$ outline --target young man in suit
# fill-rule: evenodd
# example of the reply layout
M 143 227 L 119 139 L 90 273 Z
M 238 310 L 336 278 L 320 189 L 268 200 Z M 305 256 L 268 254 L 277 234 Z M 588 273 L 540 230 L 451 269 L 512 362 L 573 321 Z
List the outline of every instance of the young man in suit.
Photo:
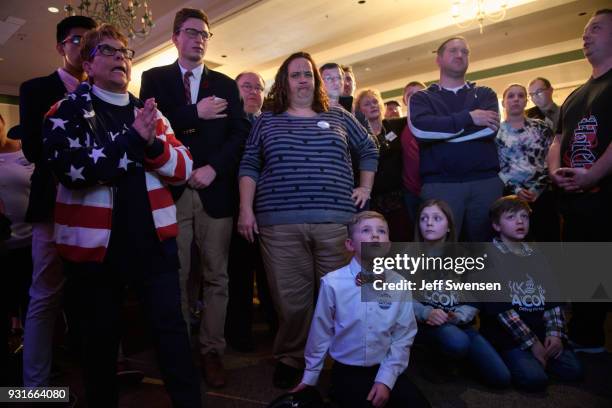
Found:
M 205 308 L 200 326 L 199 339 L 201 347 L 201 367 L 206 382 L 213 387 L 222 387 L 225 383 L 225 375 L 221 358 L 225 348 L 224 328 L 228 295 L 227 266 L 232 227 L 232 217 L 237 206 L 237 169 L 249 128 L 235 80 L 209 69 L 202 63 L 211 35 L 208 18 L 201 9 L 182 9 L 175 16 L 172 39 L 179 53 L 179 59 L 171 65 L 154 68 L 143 73 L 140 97 L 144 100 L 154 96 L 159 108 L 169 120 L 178 138 L 189 148 L 194 160 L 194 170 L 186 188 L 175 190 L 179 228 L 178 246 L 180 262 L 181 300 L 185 318 L 188 322 L 189 312 L 186 286 L 191 262 L 191 245 L 194 238 L 198 248 L 202 264 Z
M 72 16 L 64 19 L 57 25 L 56 40 L 56 49 L 63 59 L 63 65 L 50 75 L 29 80 L 23 83 L 20 88 L 20 124 L 22 131 L 22 143 L 24 156 L 36 166 L 31 180 L 31 192 L 25 221 L 32 222 L 32 243 L 33 271 L 29 305 L 24 333 L 24 363 L 23 376 L 24 386 L 33 387 L 48 386 L 51 366 L 53 330 L 59 310 L 64 281 L 60 259 L 55 248 L 54 235 L 53 212 L 55 205 L 56 185 L 49 168 L 43 159 L 42 130 L 43 117 L 53 104 L 64 97 L 66 93 L 74 91 L 80 82 L 86 79 L 79 54 L 81 39 L 85 32 L 96 27 L 95 21 L 88 17 L 80 16 Z

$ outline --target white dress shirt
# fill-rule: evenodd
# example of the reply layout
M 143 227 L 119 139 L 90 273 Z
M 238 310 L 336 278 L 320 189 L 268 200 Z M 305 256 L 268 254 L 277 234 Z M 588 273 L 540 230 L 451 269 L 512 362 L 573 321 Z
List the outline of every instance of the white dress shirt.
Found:
M 191 70 L 192 74 L 190 77 L 190 84 L 191 100 L 193 104 L 198 103 L 197 99 L 199 91 L 203 69 L 203 64 L 200 64 L 199 66 Z M 184 78 L 185 73 L 189 70 L 184 68 L 179 63 L 179 67 L 181 72 L 181 78 Z
M 374 291 L 378 301 L 362 302 L 362 288 L 356 285 L 356 275 L 362 270 L 360 265 L 354 257 L 347 266 L 327 274 L 322 278 L 318 299 L 305 350 L 305 358 L 306 366 L 302 381 L 306 385 L 316 385 L 328 350 L 331 357 L 342 364 L 356 366 L 370 366 L 381 364 L 374 382 L 382 382 L 392 390 L 397 378 L 408 366 L 410 350 L 417 328 L 409 291 Z M 385 271 L 386 282 L 396 282 L 402 279 L 400 275 L 390 271 Z
M 66 89 L 69 93 L 74 92 L 80 83 L 78 79 L 74 77 L 69 73 L 62 68 L 58 68 L 57 72 L 64 85 Z

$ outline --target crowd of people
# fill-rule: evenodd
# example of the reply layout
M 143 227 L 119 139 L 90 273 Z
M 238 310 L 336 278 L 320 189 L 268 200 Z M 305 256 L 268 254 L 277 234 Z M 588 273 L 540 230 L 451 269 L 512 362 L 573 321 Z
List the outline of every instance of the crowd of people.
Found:
M 8 138 L 4 119 L 0 119 L 0 264 L 10 265 L 2 297 L 2 367 L 8 367 L 8 337 L 23 332 L 23 378 L 17 383 L 4 371 L 1 383 L 39 388 L 50 384 L 55 323 L 63 310 L 72 347 L 79 355 L 89 407 L 118 406 L 118 362 L 122 362 L 122 306 L 128 286 L 140 296 L 150 326 L 163 381 L 175 407 L 201 407 L 200 374 L 209 387 L 221 388 L 229 381 L 223 363 L 226 344 L 245 353 L 254 349 L 252 332 L 254 282 L 274 338 L 274 386 L 300 393 L 316 384 L 327 354 L 333 359 L 332 398 L 341 406 L 430 406 L 426 396 L 405 375 L 413 343 L 424 344 L 429 358 L 424 376 L 434 382 L 447 381 L 463 360 L 488 386 L 501 388 L 513 385 L 530 392 L 545 389 L 549 377 L 578 382 L 585 373 L 575 352 L 604 352 L 606 303 L 573 303 L 567 331 L 564 304 L 549 302 L 535 309 L 502 303 L 439 302 L 442 297 L 386 303 L 361 301 L 363 256 L 361 242 L 494 242 L 500 258 L 521 256 L 527 266 L 540 262 L 527 241 L 612 242 L 612 118 L 612 9 L 599 9 L 587 23 L 583 36 L 585 55 L 593 75 L 559 106 L 552 101 L 553 85 L 545 78 L 536 78 L 527 85 L 511 84 L 501 92 L 505 116 L 500 115 L 496 90 L 466 81 L 470 50 L 465 37 L 451 37 L 440 44 L 435 59 L 441 77 L 435 83 L 408 82 L 403 94 L 406 116 L 397 100 L 384 104 L 378 89 L 360 89 L 351 68 L 331 61 L 319 66 L 307 52 L 295 52 L 281 64 L 265 99 L 265 81 L 258 72 L 244 71 L 234 80 L 202 63 L 212 36 L 207 15 L 200 9 L 181 9 L 175 17 L 171 39 L 178 52 L 177 62 L 143 72 L 139 98 L 128 92 L 134 52 L 119 29 L 82 16 L 67 17 L 57 25 L 56 48 L 64 64 L 48 76 L 25 81 L 20 88 L 20 125 L 13 131 L 21 142 Z M 192 360 L 192 347 L 199 349 L 199 365 Z M 384 278 L 391 282 L 399 277 L 388 270 Z M 525 111 L 529 97 L 536 106 Z

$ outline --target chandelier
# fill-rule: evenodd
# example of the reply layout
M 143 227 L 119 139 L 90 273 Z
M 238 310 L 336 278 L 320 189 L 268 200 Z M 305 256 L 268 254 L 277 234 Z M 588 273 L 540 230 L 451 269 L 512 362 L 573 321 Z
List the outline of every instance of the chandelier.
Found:
M 499 22 L 505 18 L 507 7 L 507 1 L 503 0 L 494 0 L 490 1 L 482 0 L 454 0 L 451 7 L 451 14 L 456 25 L 462 28 L 469 27 L 475 20 L 478 24 L 482 35 L 485 20 L 489 20 L 493 22 Z
M 81 0 L 77 7 L 72 6 L 71 1 L 68 0 L 64 8 L 67 15 L 73 16 L 78 14 L 88 16 L 100 23 L 107 23 L 117 27 L 125 31 L 128 37 L 132 39 L 138 36 L 142 38 L 146 37 L 154 26 L 152 17 L 152 13 L 147 0 L 128 0 L 124 6 L 123 0 Z M 137 21 L 139 12 L 141 12 L 140 23 L 140 28 L 137 27 Z

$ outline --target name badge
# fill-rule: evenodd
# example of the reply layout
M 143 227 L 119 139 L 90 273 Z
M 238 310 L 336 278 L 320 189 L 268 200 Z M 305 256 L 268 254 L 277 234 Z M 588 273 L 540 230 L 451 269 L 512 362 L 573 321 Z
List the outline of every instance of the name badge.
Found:
M 381 293 L 378 298 L 378 304 L 379 308 L 383 310 L 387 310 L 391 307 L 392 303 L 392 301 L 391 296 L 387 293 Z
M 392 142 L 394 140 L 398 137 L 393 131 L 389 132 L 385 135 L 385 139 L 389 142 Z

